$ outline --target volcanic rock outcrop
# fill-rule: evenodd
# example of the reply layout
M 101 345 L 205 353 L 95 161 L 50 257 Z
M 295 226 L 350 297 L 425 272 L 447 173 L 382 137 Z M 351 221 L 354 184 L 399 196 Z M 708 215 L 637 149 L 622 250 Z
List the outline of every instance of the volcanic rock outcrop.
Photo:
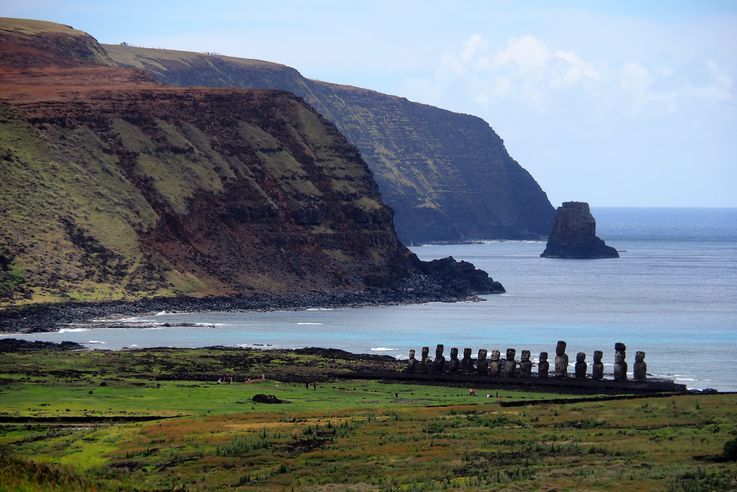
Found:
M 550 231 L 554 211 L 545 194 L 530 174 L 509 156 L 502 140 L 484 120 L 470 115 L 456 113 L 365 89 L 306 79 L 296 69 L 275 63 L 207 54 L 116 45 L 104 45 L 110 57 L 118 64 L 145 70 L 161 82 L 182 86 L 238 87 L 288 90 L 301 97 L 336 126 L 358 149 L 373 173 L 384 200 L 395 212 L 395 225 L 400 239 L 406 243 L 502 238 L 511 239 L 543 237 Z
M 596 222 L 590 211 L 588 203 L 582 202 L 565 202 L 557 209 L 552 230 L 548 239 L 546 248 L 540 256 L 550 258 L 585 259 L 610 258 L 618 258 L 619 254 L 615 248 L 606 245 L 603 240 L 596 236 Z

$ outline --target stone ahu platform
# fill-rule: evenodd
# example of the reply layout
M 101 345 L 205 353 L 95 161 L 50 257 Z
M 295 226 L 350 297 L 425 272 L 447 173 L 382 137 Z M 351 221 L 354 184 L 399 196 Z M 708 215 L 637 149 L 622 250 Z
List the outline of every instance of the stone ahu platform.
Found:
M 632 379 L 627 378 L 626 346 L 618 341 L 615 345 L 613 378 L 604 377 L 603 351 L 595 351 L 590 366 L 586 361 L 586 354 L 582 352 L 577 353 L 573 374 L 568 374 L 569 358 L 566 352 L 566 341 L 558 341 L 552 372 L 547 352 L 541 352 L 534 372 L 529 350 L 523 350 L 519 361 L 515 360 L 516 350 L 512 348 L 506 350 L 505 358 L 501 359 L 499 350 L 492 350 L 489 360 L 487 349 L 479 349 L 476 359 L 472 359 L 472 349 L 464 348 L 462 359 L 458 359 L 458 349 L 452 347 L 448 361 L 443 355 L 444 345 L 437 345 L 434 359 L 429 356 L 429 347 L 423 347 L 420 360 L 415 357 L 415 350 L 410 350 L 406 368 L 400 372 L 383 371 L 360 374 L 360 378 L 463 384 L 479 388 L 509 388 L 568 393 L 601 394 L 632 394 L 687 393 L 687 386 L 665 379 L 648 378 L 644 352 L 636 352 Z

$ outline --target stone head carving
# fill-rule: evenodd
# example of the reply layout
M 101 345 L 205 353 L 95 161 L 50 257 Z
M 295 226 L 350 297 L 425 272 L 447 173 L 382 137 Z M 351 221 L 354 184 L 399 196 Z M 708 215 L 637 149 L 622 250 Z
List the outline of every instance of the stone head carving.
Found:
M 645 381 L 647 377 L 647 365 L 645 361 L 645 352 L 637 351 L 635 356 L 634 373 L 634 378 L 639 381 Z
M 416 353 L 414 349 L 410 349 L 409 352 L 409 359 L 415 359 L 415 353 Z
M 491 360 L 494 361 L 499 361 L 500 359 L 500 351 L 495 349 L 496 350 L 492 350 L 491 355 Z
M 470 348 L 464 348 L 463 354 L 463 358 L 466 359 L 470 359 L 472 354 L 472 349 Z
M 436 353 L 435 351 L 436 357 L 442 357 L 443 355 L 444 349 L 444 345 L 442 344 L 438 344 L 436 347 Z
M 547 378 L 549 371 L 548 352 L 541 352 L 539 356 L 538 369 L 538 377 L 543 378 Z
M 626 357 L 626 345 L 618 341 L 615 345 L 615 355 L 614 372 L 614 376 L 615 380 L 623 381 L 627 379 L 627 364 L 625 359 Z
M 487 350 L 485 349 L 479 349 L 478 354 L 478 359 L 479 361 L 486 360 L 487 354 Z
M 421 353 L 422 359 L 424 359 L 428 358 L 429 352 L 429 347 L 422 347 L 422 349 Z
M 575 372 L 575 379 L 586 379 L 587 363 L 585 362 L 586 354 L 583 352 L 578 352 L 576 357 Z
M 523 377 L 528 377 L 531 375 L 532 363 L 530 360 L 530 350 L 521 350 L 521 359 L 519 364 L 519 368 L 520 372 Z
M 556 345 L 556 355 L 561 356 L 565 354 L 566 346 L 567 345 L 565 341 L 558 341 Z
M 508 348 L 506 351 L 506 359 L 504 362 L 504 375 L 507 377 L 512 377 L 516 376 L 517 363 L 515 360 L 516 350 L 512 348 Z
M 453 347 L 452 349 L 451 347 L 450 355 L 451 359 L 457 359 L 458 357 L 458 348 Z
M 602 361 L 603 353 L 604 352 L 596 350 L 598 351 L 594 351 L 592 368 L 591 372 L 591 376 L 593 380 L 603 380 L 603 365 Z

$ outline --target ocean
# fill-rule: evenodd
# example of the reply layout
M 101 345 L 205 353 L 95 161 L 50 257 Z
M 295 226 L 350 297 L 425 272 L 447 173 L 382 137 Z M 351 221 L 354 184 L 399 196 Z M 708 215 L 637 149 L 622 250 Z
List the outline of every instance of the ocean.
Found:
M 97 348 L 150 347 L 160 346 L 193 347 L 216 345 L 273 348 L 330 347 L 361 353 L 380 353 L 406 359 L 408 350 L 445 344 L 447 357 L 451 347 L 504 351 L 508 348 L 531 350 L 535 359 L 541 350 L 553 354 L 557 340 L 566 340 L 571 362 L 578 351 L 586 353 L 589 364 L 594 350 L 604 351 L 605 371 L 612 372 L 615 342 L 625 342 L 630 373 L 636 350 L 645 351 L 650 374 L 670 378 L 695 389 L 714 388 L 723 391 L 737 391 L 737 371 L 733 370 L 737 353 L 737 209 L 685 209 L 593 208 L 600 237 L 620 251 L 620 259 L 566 260 L 539 258 L 546 244 L 540 241 L 485 241 L 473 244 L 429 245 L 411 248 L 423 260 L 451 256 L 472 262 L 504 285 L 508 293 L 484 297 L 484 302 L 436 303 L 417 305 L 256 313 L 165 313 L 129 319 L 135 321 L 200 323 L 207 326 L 116 329 L 68 328 L 60 332 L 11 336 L 28 340 L 73 341 Z

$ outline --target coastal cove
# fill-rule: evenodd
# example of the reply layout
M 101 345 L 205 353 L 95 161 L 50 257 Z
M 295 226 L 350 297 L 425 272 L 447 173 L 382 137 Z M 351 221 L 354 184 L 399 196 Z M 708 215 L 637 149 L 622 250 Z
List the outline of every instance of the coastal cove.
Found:
M 614 341 L 627 343 L 630 372 L 636 350 L 646 351 L 649 372 L 698 389 L 710 387 L 723 391 L 737 391 L 737 378 L 727 370 L 737 350 L 737 282 L 737 210 L 653 209 L 594 209 L 600 236 L 620 251 L 620 259 L 584 261 L 539 258 L 545 242 L 497 241 L 458 245 L 429 245 L 412 248 L 423 261 L 448 256 L 473 262 L 504 284 L 507 294 L 484 296 L 485 302 L 440 303 L 336 309 L 310 309 L 301 311 L 172 313 L 126 318 L 132 327 L 138 322 L 154 323 L 150 328 L 94 329 L 95 324 L 65 328 L 60 332 L 10 335 L 24 340 L 73 341 L 95 348 L 113 349 L 158 346 L 199 347 L 217 345 L 273 348 L 330 347 L 360 353 L 380 353 L 406 358 L 408 350 L 443 343 L 447 347 L 497 349 L 531 350 L 535 360 L 540 351 L 552 352 L 558 339 L 568 341 L 568 353 L 586 352 L 588 363 L 594 350 L 604 350 L 605 373 L 612 370 Z M 175 326 L 184 323 L 196 326 Z

